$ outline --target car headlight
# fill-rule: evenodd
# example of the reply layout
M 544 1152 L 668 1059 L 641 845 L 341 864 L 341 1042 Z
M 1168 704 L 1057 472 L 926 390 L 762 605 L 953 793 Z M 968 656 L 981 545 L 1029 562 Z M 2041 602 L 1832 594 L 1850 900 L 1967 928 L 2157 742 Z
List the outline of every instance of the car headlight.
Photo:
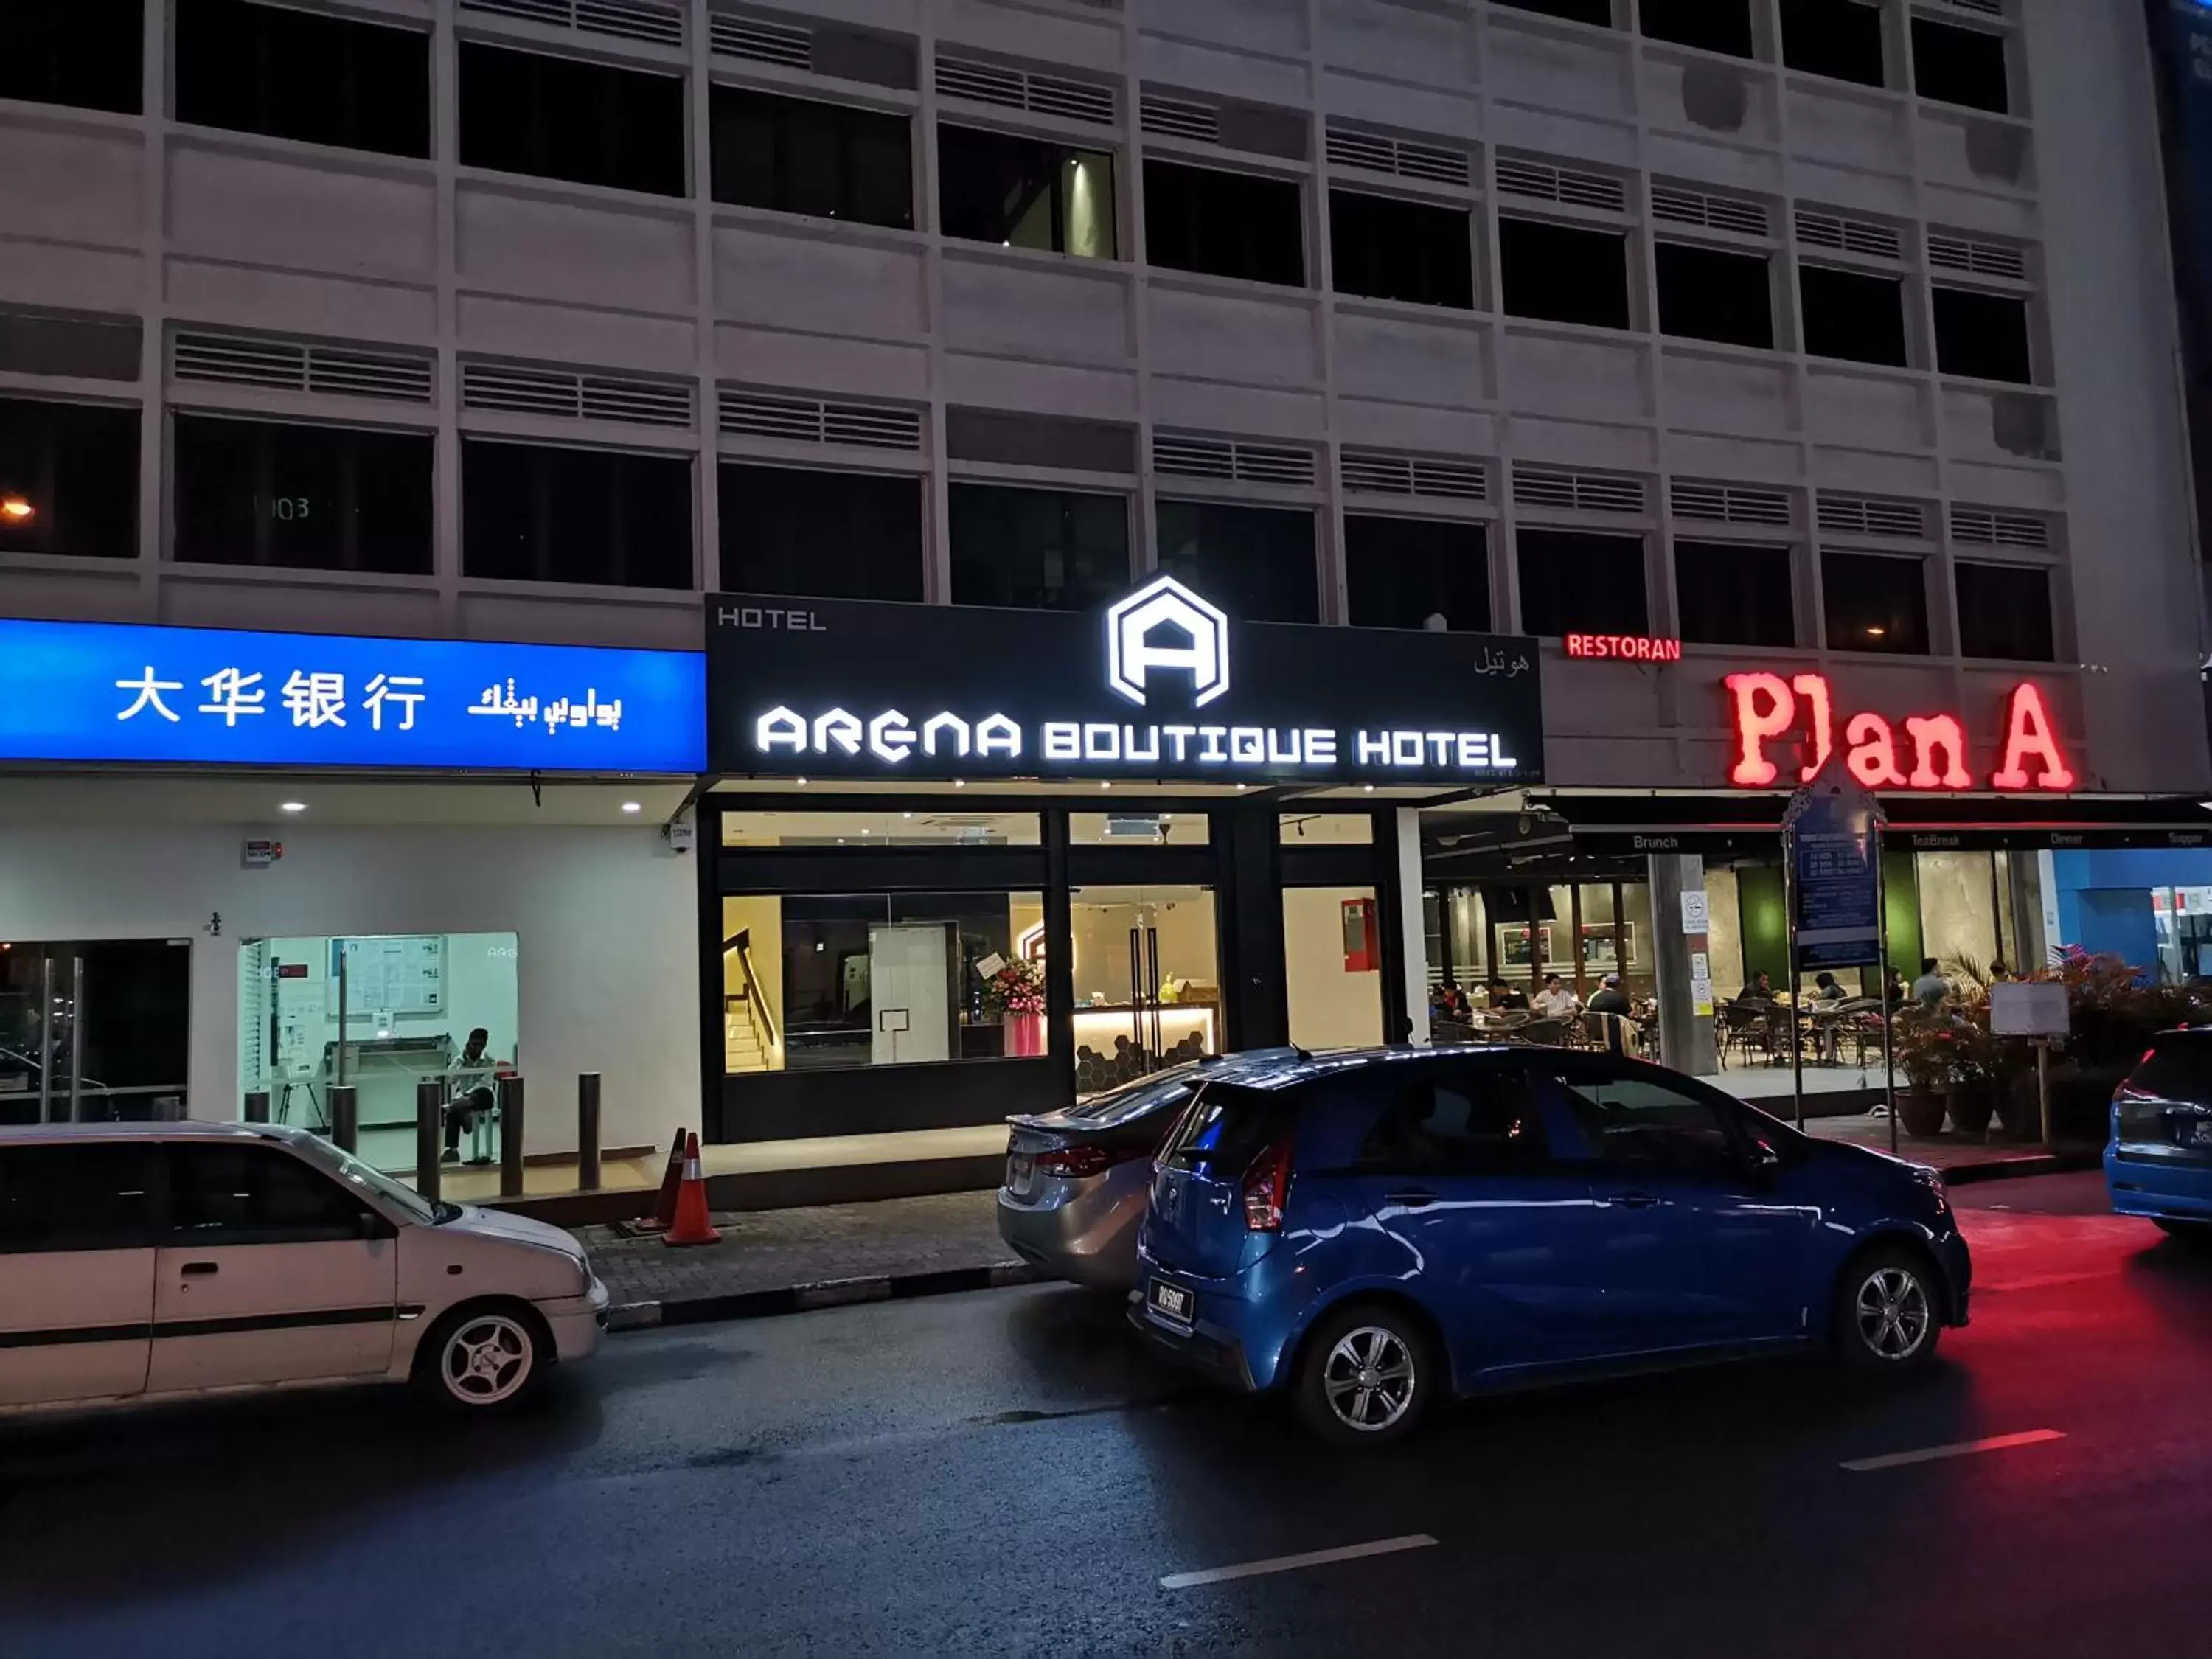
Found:
M 1929 1192 L 1936 1214 L 1939 1217 L 1948 1217 L 1951 1212 L 1948 1197 L 1948 1192 L 1942 1172 L 1931 1167 L 1915 1165 L 1912 1177 Z

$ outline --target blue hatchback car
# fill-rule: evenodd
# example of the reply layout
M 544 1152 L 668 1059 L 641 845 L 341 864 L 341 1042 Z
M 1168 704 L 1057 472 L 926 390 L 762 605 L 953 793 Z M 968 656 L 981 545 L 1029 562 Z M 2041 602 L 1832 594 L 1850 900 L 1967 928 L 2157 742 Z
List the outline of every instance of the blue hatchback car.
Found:
M 2117 1213 L 2147 1218 L 2172 1235 L 2212 1242 L 2212 1029 L 2190 1028 L 2160 1032 L 2114 1095 L 2104 1162 L 2112 1206 Z
M 1966 1322 L 1971 1262 L 1937 1173 L 1855 1146 L 1817 1141 L 1691 1078 L 1634 1060 L 1546 1048 L 1499 1047 L 1233 1056 L 1211 1073 L 1163 1145 L 1155 1166 L 1128 1315 L 1134 1327 L 1170 1354 L 1245 1391 L 1289 1390 L 1310 1427 L 1338 1443 L 1371 1446 L 1404 1435 L 1447 1397 L 1595 1371 L 1647 1369 L 1826 1343 L 1863 1370 L 1899 1375 L 1931 1361 L 1943 1326 Z

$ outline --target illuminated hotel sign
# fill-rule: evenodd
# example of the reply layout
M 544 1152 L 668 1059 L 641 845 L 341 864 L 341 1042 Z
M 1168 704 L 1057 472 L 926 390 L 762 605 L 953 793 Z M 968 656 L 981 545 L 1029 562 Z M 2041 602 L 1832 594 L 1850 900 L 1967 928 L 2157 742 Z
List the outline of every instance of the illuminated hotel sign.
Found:
M 1240 622 L 1176 578 L 1161 575 L 1096 614 L 722 595 L 709 601 L 709 769 L 729 774 L 889 779 L 1079 778 L 1267 782 L 1519 783 L 1542 780 L 1540 673 L 1534 642 L 1522 638 Z
M 1673 663 L 1681 660 L 1680 640 L 1650 636 L 1592 634 L 1569 634 L 1565 636 L 1565 653 L 1571 659 L 1607 659 L 1655 663 Z
M 1960 719 L 1948 713 L 1909 717 L 1897 722 L 1871 712 L 1843 716 L 1836 708 L 1826 677 L 1753 672 L 1726 678 L 1732 740 L 1729 781 L 1744 788 L 1787 787 L 1810 781 L 1835 757 L 1862 786 L 1874 790 L 1962 791 L 1980 787 L 2013 793 L 2065 793 L 2076 787 L 2077 775 L 2063 757 L 2044 696 L 2033 684 L 2021 682 L 2008 693 L 1996 766 L 1979 778 L 1970 765 L 1970 739 Z M 1798 763 L 1787 766 L 1777 757 L 1795 738 Z

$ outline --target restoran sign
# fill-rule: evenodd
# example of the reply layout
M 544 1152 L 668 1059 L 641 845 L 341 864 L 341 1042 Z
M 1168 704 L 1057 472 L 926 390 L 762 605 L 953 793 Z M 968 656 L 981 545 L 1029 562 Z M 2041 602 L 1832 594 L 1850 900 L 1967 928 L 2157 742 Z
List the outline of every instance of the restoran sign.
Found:
M 1162 574 L 1095 614 L 725 595 L 709 600 L 709 765 L 714 771 L 754 775 L 941 779 L 1074 778 L 1268 782 L 1516 783 L 1542 780 L 1540 672 L 1534 642 L 1522 638 L 1241 622 L 1182 580 Z
M 1978 777 L 1967 729 L 1956 715 L 1941 713 L 1907 717 L 1899 723 L 1874 713 L 1838 714 L 1826 676 L 1755 672 L 1726 677 L 1732 744 L 1730 782 L 1749 789 L 1811 782 L 1838 756 L 1853 779 L 1868 790 L 1961 791 L 1979 787 L 2012 793 L 2063 793 L 2075 788 L 2077 775 L 2063 756 L 2044 695 L 2033 683 L 2019 683 L 2008 692 L 1994 769 Z M 1797 760 L 1787 778 L 1776 754 L 1794 739 Z

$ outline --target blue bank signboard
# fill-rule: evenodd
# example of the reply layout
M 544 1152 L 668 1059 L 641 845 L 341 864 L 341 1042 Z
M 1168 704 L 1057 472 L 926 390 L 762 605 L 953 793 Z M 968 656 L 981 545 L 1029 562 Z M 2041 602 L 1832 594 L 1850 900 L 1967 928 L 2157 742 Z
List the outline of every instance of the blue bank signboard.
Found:
M 0 619 L 0 760 L 690 774 L 704 769 L 704 658 L 698 653 L 271 633 Z

